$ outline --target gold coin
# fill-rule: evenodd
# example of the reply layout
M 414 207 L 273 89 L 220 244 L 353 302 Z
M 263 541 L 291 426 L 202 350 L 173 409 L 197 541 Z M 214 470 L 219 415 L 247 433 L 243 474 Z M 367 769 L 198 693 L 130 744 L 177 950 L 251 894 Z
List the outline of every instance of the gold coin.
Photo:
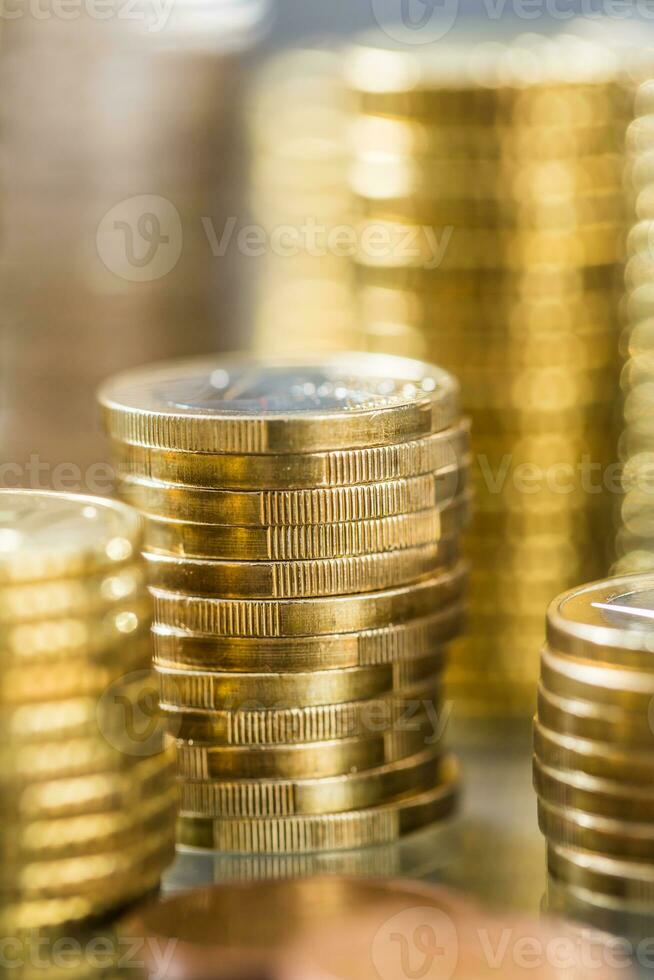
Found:
M 116 771 L 102 771 L 79 776 L 49 779 L 26 784 L 1 803 L 4 816 L 46 819 L 79 816 L 119 809 L 134 810 L 143 801 L 174 783 L 176 755 L 169 748 L 160 754 L 142 759 L 135 759 L 132 766 Z
M 651 860 L 654 853 L 654 823 L 620 821 L 613 818 L 596 816 L 580 810 L 564 809 L 538 799 L 538 815 L 540 829 L 551 843 L 596 852 L 610 856 Z
M 433 678 L 377 697 L 328 705 L 301 706 L 285 708 L 241 710 L 218 710 L 181 708 L 164 703 L 162 708 L 171 736 L 191 743 L 200 742 L 230 746 L 289 745 L 299 743 L 348 739 L 393 731 L 416 730 L 428 721 L 442 728 L 447 720 L 447 712 L 440 707 L 440 677 Z
M 234 747 L 217 746 L 210 743 L 188 743 L 177 739 L 178 773 L 182 780 L 205 780 L 227 778 L 314 778 L 352 773 L 402 759 L 424 750 L 433 738 L 433 726 L 425 720 L 419 728 L 409 731 L 388 731 L 350 739 L 329 740 L 280 746 Z
M 550 646 L 563 654 L 648 671 L 653 646 L 650 637 L 650 624 L 654 615 L 654 587 L 647 576 L 622 576 L 572 590 L 556 599 L 549 607 L 547 615 L 547 636 Z
M 648 749 L 654 742 L 654 732 L 649 712 L 642 714 L 627 711 L 618 707 L 575 698 L 564 698 L 551 693 L 541 685 L 538 697 L 538 708 L 539 718 L 543 725 L 554 731 L 584 739 L 596 740 L 624 748 L 630 747 Z
M 8 896 L 0 911 L 0 928 L 8 935 L 45 928 L 57 928 L 71 923 L 91 920 L 116 909 L 123 908 L 131 901 L 142 898 L 152 892 L 159 884 L 163 871 L 175 858 L 175 846 L 174 835 L 169 834 L 151 854 L 148 848 L 142 859 L 124 867 L 120 863 L 118 855 L 107 855 L 101 863 L 95 858 L 85 864 L 83 859 L 78 859 L 66 869 L 74 880 L 76 870 L 84 878 L 93 863 L 97 869 L 101 864 L 108 870 L 103 879 L 95 881 L 95 889 L 86 890 L 66 889 L 66 894 L 56 895 L 56 889 L 49 895 L 26 897 L 13 901 Z M 43 870 L 46 881 L 48 870 L 53 870 L 51 864 Z
M 160 688 L 161 700 L 167 705 L 190 709 L 246 711 L 278 708 L 288 709 L 294 706 L 330 705 L 373 697 L 430 678 L 442 668 L 442 655 L 435 653 L 420 659 L 413 658 L 408 662 L 301 673 L 246 673 L 188 670 L 160 666 L 156 667 Z
M 78 857 L 88 857 L 115 849 L 119 851 L 150 835 L 164 832 L 166 827 L 173 828 L 178 807 L 178 793 L 175 784 L 170 784 L 161 795 L 142 800 L 136 812 L 122 810 L 35 820 L 3 827 L 2 848 L 3 861 L 0 879 L 5 887 L 11 888 L 23 868 L 35 862 Z
M 211 670 L 259 673 L 265 670 L 290 672 L 339 669 L 404 662 L 433 652 L 461 631 L 464 614 L 462 605 L 458 603 L 416 620 L 356 633 L 327 634 L 315 637 L 308 636 L 260 638 L 197 635 L 187 631 L 159 625 L 154 627 L 155 663 L 159 665 Z
M 401 551 L 347 558 L 280 562 L 238 562 L 192 559 L 179 559 L 152 553 L 145 554 L 151 584 L 157 590 L 169 590 L 194 595 L 230 599 L 293 599 L 335 596 L 391 589 L 420 578 L 455 563 L 458 556 L 458 540 L 442 540 L 438 542 Z
M 16 624 L 0 629 L 3 662 L 8 666 L 22 664 L 26 666 L 70 661 L 84 656 L 90 662 L 102 662 L 107 656 L 111 656 L 119 645 L 138 643 L 149 633 L 152 617 L 152 602 L 146 594 L 142 599 L 118 605 L 103 614 L 83 618 L 75 615 Z
M 620 669 L 595 663 L 573 660 L 555 655 L 548 647 L 541 650 L 541 677 L 544 688 L 551 693 L 564 698 L 578 698 L 595 703 L 619 707 L 639 713 L 645 718 L 654 699 L 654 674 L 626 669 Z
M 460 599 L 465 588 L 467 569 L 462 562 L 452 568 L 408 586 L 367 594 L 306 599 L 252 601 L 219 599 L 186 595 L 154 589 L 156 624 L 207 635 L 260 638 L 321 636 L 327 634 L 353 632 L 384 627 L 389 623 L 400 624 L 446 607 Z
M 240 491 L 213 489 L 202 489 L 132 477 L 121 481 L 120 493 L 132 504 L 151 516 L 209 524 L 268 529 L 275 527 L 334 524 L 384 518 L 427 510 L 448 503 L 456 493 L 462 478 L 461 470 L 465 457 L 433 473 L 378 483 L 307 490 L 278 490 Z
M 248 561 L 301 561 L 354 557 L 409 549 L 433 543 L 441 537 L 440 511 L 434 509 L 405 515 L 371 520 L 357 520 L 349 523 L 261 528 L 249 528 L 175 521 L 150 517 L 146 519 L 146 547 L 151 552 L 177 557 Z
M 548 869 L 557 880 L 590 891 L 630 901 L 651 903 L 654 899 L 654 873 L 650 864 L 633 861 L 622 861 L 606 856 L 550 844 L 548 848 Z
M 87 496 L 26 490 L 0 489 L 0 586 L 87 575 L 91 573 L 117 571 L 122 564 L 135 558 L 140 548 L 141 529 L 138 516 L 128 508 L 118 502 Z
M 197 453 L 151 448 L 113 442 L 111 450 L 119 472 L 156 481 L 206 488 L 219 487 L 225 490 L 260 492 L 260 487 L 283 491 L 332 488 L 408 479 L 458 465 L 469 450 L 469 426 L 462 421 L 448 429 L 420 439 L 390 445 L 365 447 L 340 451 L 250 455 L 235 453 Z
M 409 119 L 371 115 L 358 115 L 351 128 L 351 144 L 355 152 L 405 155 L 419 158 L 427 163 L 432 159 L 487 159 L 494 158 L 518 161 L 557 162 L 572 158 L 624 151 L 624 127 L 617 122 L 598 124 L 591 123 L 571 125 L 553 121 L 546 125 L 522 125 L 500 126 L 450 124 L 433 126 Z M 638 135 L 630 126 L 631 140 Z
M 654 794 L 647 788 L 635 786 L 622 782 L 605 780 L 582 773 L 558 770 L 542 765 L 535 756 L 533 770 L 535 791 L 548 803 L 560 808 L 576 810 L 624 821 L 654 820 Z
M 534 750 L 543 763 L 556 769 L 578 771 L 609 780 L 624 780 L 629 782 L 650 785 L 654 777 L 654 768 L 651 751 L 617 747 L 606 742 L 579 738 L 574 736 L 555 732 L 536 719 L 534 726 Z
M 67 897 L 95 902 L 101 907 L 109 907 L 113 904 L 125 904 L 121 901 L 123 894 L 129 896 L 143 869 L 157 867 L 160 874 L 174 856 L 174 837 L 171 827 L 167 826 L 124 847 L 89 855 L 32 862 L 16 870 L 10 887 L 5 885 L 7 898 L 20 897 L 23 901 L 40 899 L 45 902 L 49 899 L 60 901 Z
M 111 657 L 100 663 L 95 663 L 84 657 L 49 664 L 46 672 L 41 664 L 18 665 L 4 668 L 0 691 L 0 704 L 5 711 L 20 705 L 24 705 L 26 712 L 32 705 L 39 711 L 39 705 L 52 701 L 85 697 L 98 697 L 112 684 L 132 672 L 149 670 L 152 658 L 152 644 L 150 635 L 135 644 L 127 642 L 115 649 Z
M 133 444 L 188 452 L 253 454 L 333 451 L 417 439 L 447 428 L 459 419 L 457 384 L 447 373 L 421 362 L 381 355 L 347 354 L 309 361 L 202 358 L 126 373 L 106 383 L 99 394 L 109 437 Z
M 0 588 L 0 627 L 57 617 L 87 617 L 104 615 L 120 603 L 137 601 L 145 596 L 145 573 L 141 562 L 96 575 L 64 579 L 55 579 L 45 582 L 13 585 Z
M 430 750 L 409 758 L 353 774 L 319 779 L 258 781 L 237 780 L 233 782 L 185 782 L 181 784 L 181 809 L 183 813 L 222 819 L 284 817 L 302 815 L 317 815 L 362 809 L 384 803 L 401 796 L 428 790 L 441 782 L 442 760 Z
M 324 850 L 329 851 L 348 849 L 392 842 L 412 831 L 452 815 L 458 803 L 458 768 L 454 760 L 450 759 L 441 784 L 434 788 L 390 803 L 340 813 L 272 818 L 244 818 L 224 819 L 198 818 L 182 813 L 178 825 L 178 840 L 182 845 L 215 849 L 233 853 L 287 853 Z

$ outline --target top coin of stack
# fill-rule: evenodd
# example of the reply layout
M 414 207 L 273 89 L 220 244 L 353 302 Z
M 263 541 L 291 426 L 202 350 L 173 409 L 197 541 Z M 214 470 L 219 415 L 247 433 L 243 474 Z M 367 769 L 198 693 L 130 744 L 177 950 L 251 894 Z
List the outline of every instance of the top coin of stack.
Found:
M 654 403 L 654 149 L 654 82 L 648 82 L 639 89 L 636 100 L 636 117 L 627 134 L 629 184 L 634 197 L 634 223 L 628 239 L 628 258 L 626 274 L 628 324 L 625 330 L 623 346 L 627 358 L 622 377 L 625 400 L 624 427 L 621 439 L 621 456 L 624 494 L 621 506 L 621 520 L 617 543 L 618 560 L 614 571 L 622 573 L 648 570 L 654 567 L 654 429 L 652 425 L 652 407 Z
M 164 709 L 178 744 L 182 801 L 181 842 L 236 852 L 333 850 L 392 840 L 451 811 L 456 793 L 456 763 L 443 755 L 435 725 L 445 642 L 458 630 L 465 573 L 458 559 L 458 537 L 466 511 L 467 428 L 460 418 L 457 383 L 444 371 L 419 362 L 389 357 L 347 354 L 307 361 L 196 359 L 133 372 L 107 382 L 100 397 L 119 472 L 122 495 L 142 509 L 146 520 L 146 554 L 155 601 L 155 657 Z
M 624 224 L 622 143 L 631 108 L 615 57 L 601 45 L 560 35 L 551 38 L 524 37 L 500 44 L 451 41 L 404 50 L 377 36 L 352 48 L 346 62 L 348 83 L 358 112 L 354 127 L 351 184 L 362 229 L 356 261 L 364 331 L 372 336 L 405 334 L 407 350 L 419 335 L 425 344 L 420 356 L 438 360 L 461 381 L 463 409 L 472 417 L 473 482 L 478 494 L 468 545 L 472 565 L 469 634 L 453 652 L 449 690 L 463 708 L 476 713 L 533 712 L 543 605 L 563 589 L 604 572 L 609 557 L 603 545 L 610 509 L 602 475 L 615 454 L 611 422 L 617 402 L 618 277 Z M 373 247 L 366 248 L 365 229 L 374 232 Z M 578 463 L 587 459 L 591 477 Z
M 0 891 L 0 922 L 9 932 L 54 927 L 116 908 L 154 888 L 173 853 L 176 800 L 173 759 L 146 706 L 152 698 L 150 623 L 151 609 L 141 554 L 141 525 L 136 513 L 122 504 L 75 495 L 0 490 L 0 701 L 2 813 Z M 145 716 L 147 735 L 140 729 Z
M 654 908 L 654 765 L 652 750 L 654 743 L 654 660 L 654 576 L 632 575 L 594 583 L 565 594 L 551 604 L 547 618 L 547 642 L 541 656 L 541 677 L 535 732 L 534 777 L 539 800 L 539 822 L 548 842 L 549 871 L 572 911 L 600 909 L 652 915 Z

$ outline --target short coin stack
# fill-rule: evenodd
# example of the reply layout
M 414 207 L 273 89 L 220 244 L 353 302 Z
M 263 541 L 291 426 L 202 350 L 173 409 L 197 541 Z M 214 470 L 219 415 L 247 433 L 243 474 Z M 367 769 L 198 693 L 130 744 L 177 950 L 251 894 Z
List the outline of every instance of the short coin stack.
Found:
M 538 798 L 540 827 L 547 839 L 549 869 L 556 898 L 571 913 L 607 912 L 651 915 L 654 911 L 654 716 L 652 710 L 654 695 L 654 576 L 631 575 L 594 583 L 562 595 L 550 607 L 547 618 L 547 643 L 543 650 L 534 743 L 534 777 Z
M 162 704 L 177 743 L 182 800 L 181 843 L 236 853 L 333 851 L 391 840 L 451 813 L 457 793 L 456 762 L 442 750 L 440 696 L 444 643 L 458 631 L 465 574 L 458 556 L 458 535 L 466 512 L 465 477 L 468 431 L 459 414 L 457 385 L 447 373 L 419 362 L 385 356 L 346 354 L 310 361 L 202 359 L 159 366 L 111 379 L 99 393 L 124 495 L 146 516 L 146 555 L 155 602 L 155 662 L 160 681 Z
M 625 331 L 623 348 L 627 359 L 623 372 L 623 386 L 625 398 L 624 428 L 621 439 L 621 460 L 623 464 L 623 495 L 615 571 L 624 573 L 654 569 L 654 427 L 652 421 L 654 400 L 654 83 L 648 82 L 639 89 L 636 101 L 636 118 L 628 130 L 628 182 L 634 195 L 635 223 L 629 234 L 626 274 L 628 324 Z
M 462 710 L 477 714 L 532 713 L 538 666 L 534 653 L 542 637 L 542 607 L 562 590 L 604 573 L 609 561 L 609 503 L 602 476 L 615 454 L 612 421 L 617 405 L 618 282 L 624 224 L 621 147 L 629 115 L 629 101 L 610 51 L 592 43 L 563 37 L 520 38 L 506 44 L 446 41 L 402 50 L 376 37 L 351 49 L 347 62 L 347 79 L 358 108 L 351 182 L 361 227 L 357 263 L 364 332 L 405 338 L 407 352 L 421 339 L 425 347 L 417 355 L 442 364 L 461 381 L 463 409 L 471 415 L 476 505 L 469 540 L 471 579 L 469 634 L 452 652 L 449 690 Z
M 146 589 L 139 517 L 122 504 L 94 498 L 62 494 L 0 490 L 0 702 L 2 806 L 0 892 L 0 923 L 7 934 L 59 926 L 117 908 L 153 889 L 173 855 L 177 793 L 174 781 L 174 755 L 164 747 L 151 674 L 151 601 Z

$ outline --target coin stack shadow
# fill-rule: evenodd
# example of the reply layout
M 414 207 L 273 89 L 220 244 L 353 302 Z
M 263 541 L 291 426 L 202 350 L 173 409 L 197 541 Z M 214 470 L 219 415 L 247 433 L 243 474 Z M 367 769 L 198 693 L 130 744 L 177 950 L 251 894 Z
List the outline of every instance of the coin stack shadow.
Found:
M 3 670 L 0 703 L 2 807 L 0 893 L 0 922 L 3 934 L 19 936 L 35 930 L 56 929 L 118 908 L 156 888 L 164 868 L 173 860 L 177 795 L 173 752 L 164 746 L 151 667 L 151 600 L 147 592 L 139 517 L 125 505 L 89 497 L 0 489 L 0 661 Z
M 642 924 L 649 922 L 649 937 L 654 916 L 654 809 L 653 712 L 654 683 L 652 618 L 654 614 L 654 576 L 630 575 L 593 583 L 562 595 L 550 605 L 547 617 L 547 642 L 541 654 L 541 676 L 534 732 L 534 782 L 538 796 L 539 824 L 547 840 L 550 883 L 549 902 L 553 911 L 564 912 L 609 931 L 633 936 Z
M 635 110 L 636 117 L 627 132 L 627 186 L 633 194 L 632 216 L 636 218 L 628 239 L 628 259 L 626 269 L 626 303 L 627 323 L 623 337 L 623 353 L 626 358 L 622 376 L 624 400 L 624 426 L 620 442 L 623 490 L 614 570 L 616 574 L 654 569 L 654 431 L 652 420 L 654 369 L 652 364 L 654 296 L 654 176 L 651 169 L 654 156 L 654 82 L 647 82 L 638 89 Z
M 603 474 L 616 455 L 614 428 L 618 397 L 619 265 L 624 245 L 623 144 L 632 104 L 611 52 L 593 43 L 561 35 L 554 38 L 523 37 L 506 44 L 440 43 L 411 51 L 394 48 L 376 38 L 353 47 L 346 60 L 347 80 L 357 107 L 351 183 L 361 228 L 375 229 L 375 247 L 366 248 L 362 233 L 356 260 L 364 334 L 390 324 L 395 338 L 403 328 L 409 346 L 418 332 L 426 341 L 421 357 L 441 364 L 461 381 L 463 408 L 472 418 L 473 480 L 477 504 L 466 546 L 471 568 L 469 632 L 453 647 L 447 689 L 464 715 L 532 715 L 538 671 L 535 651 L 542 640 L 542 608 L 556 593 L 607 572 L 612 546 L 610 504 Z
M 459 413 L 456 383 L 446 373 L 416 361 L 350 354 L 304 362 L 204 360 L 180 362 L 111 379 L 99 394 L 124 496 L 146 515 L 146 551 L 155 603 L 155 663 L 171 739 L 177 743 L 182 809 L 178 839 L 182 844 L 234 853 L 295 853 L 338 850 L 393 842 L 403 834 L 448 816 L 456 807 L 457 763 L 443 748 L 441 689 L 445 644 L 460 628 L 465 571 L 458 554 L 459 535 L 468 507 L 466 484 L 468 430 Z

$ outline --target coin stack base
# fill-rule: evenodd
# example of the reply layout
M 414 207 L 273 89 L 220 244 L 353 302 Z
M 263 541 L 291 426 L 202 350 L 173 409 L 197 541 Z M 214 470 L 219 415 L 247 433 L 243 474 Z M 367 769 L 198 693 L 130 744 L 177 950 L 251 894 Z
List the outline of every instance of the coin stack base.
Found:
M 631 575 L 594 583 L 563 595 L 550 606 L 547 618 L 547 643 L 541 654 L 541 677 L 534 734 L 534 782 L 538 797 L 539 824 L 548 844 L 548 861 L 553 907 L 605 925 L 622 921 L 632 930 L 641 922 L 654 920 L 654 810 L 651 707 L 654 694 L 651 621 L 654 614 L 654 576 Z
M 109 434 L 115 442 L 122 494 L 145 515 L 145 551 L 155 603 L 155 663 L 170 740 L 176 744 L 182 805 L 177 838 L 182 846 L 240 854 L 298 854 L 385 845 L 412 831 L 447 818 L 455 810 L 459 779 L 457 761 L 444 750 L 441 707 L 444 648 L 461 626 L 465 570 L 458 556 L 458 540 L 467 515 L 467 429 L 458 412 L 456 383 L 439 369 L 405 359 L 349 354 L 308 361 L 198 361 L 173 364 L 109 381 L 101 394 Z

